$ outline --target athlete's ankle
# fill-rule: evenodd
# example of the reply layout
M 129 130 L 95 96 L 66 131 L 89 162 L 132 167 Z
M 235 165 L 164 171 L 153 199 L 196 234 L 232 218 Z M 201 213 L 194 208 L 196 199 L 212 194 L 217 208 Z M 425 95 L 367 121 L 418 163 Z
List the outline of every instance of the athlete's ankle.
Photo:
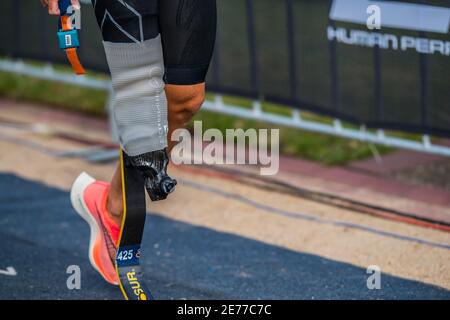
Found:
M 116 194 L 110 189 L 108 193 L 107 200 L 105 206 L 106 212 L 110 219 L 112 220 L 119 226 L 121 225 L 123 217 L 123 203 L 121 195 L 120 196 Z
M 108 216 L 116 225 L 120 227 L 122 223 L 123 217 L 123 211 L 121 212 L 114 212 L 107 209 L 106 212 Z

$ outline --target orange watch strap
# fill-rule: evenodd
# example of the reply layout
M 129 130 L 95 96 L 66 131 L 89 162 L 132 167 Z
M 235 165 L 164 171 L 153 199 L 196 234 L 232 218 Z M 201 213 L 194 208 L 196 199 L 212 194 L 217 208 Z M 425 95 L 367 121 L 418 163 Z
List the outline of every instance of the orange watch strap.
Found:
M 61 16 L 61 23 L 62 31 L 68 31 L 72 30 L 71 22 L 70 21 L 70 17 L 68 16 Z
M 73 71 L 78 75 L 80 75 L 85 74 L 85 70 L 81 64 L 77 54 L 76 48 L 70 48 L 66 50 L 66 53 L 69 61 L 72 66 Z
M 66 52 L 67 57 L 71 65 L 74 72 L 78 75 L 80 75 L 85 74 L 85 70 L 82 65 L 78 57 L 77 53 L 76 48 L 70 48 L 65 50 Z M 61 23 L 62 31 L 68 31 L 72 30 L 71 22 L 69 16 L 62 16 L 61 19 Z

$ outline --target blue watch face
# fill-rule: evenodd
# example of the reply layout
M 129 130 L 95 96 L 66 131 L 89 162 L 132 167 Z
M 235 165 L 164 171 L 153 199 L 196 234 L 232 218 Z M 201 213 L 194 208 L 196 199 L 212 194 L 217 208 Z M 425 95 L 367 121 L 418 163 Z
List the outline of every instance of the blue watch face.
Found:
M 65 50 L 71 48 L 78 48 L 79 46 L 79 42 L 77 30 L 72 30 L 68 31 L 60 31 L 57 33 L 58 39 L 59 48 L 63 50 Z

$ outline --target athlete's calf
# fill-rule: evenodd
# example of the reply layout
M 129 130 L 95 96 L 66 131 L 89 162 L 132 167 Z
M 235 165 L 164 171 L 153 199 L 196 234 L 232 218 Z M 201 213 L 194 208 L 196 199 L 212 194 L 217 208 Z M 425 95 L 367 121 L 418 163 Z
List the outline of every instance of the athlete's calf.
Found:
M 169 132 L 168 136 L 169 150 L 171 150 L 175 143 L 171 139 L 172 133 L 177 129 L 186 127 L 192 118 L 200 109 L 205 99 L 205 83 L 199 83 L 201 84 L 189 85 L 177 85 L 167 84 L 165 88 L 166 95 L 168 102 L 168 112 Z

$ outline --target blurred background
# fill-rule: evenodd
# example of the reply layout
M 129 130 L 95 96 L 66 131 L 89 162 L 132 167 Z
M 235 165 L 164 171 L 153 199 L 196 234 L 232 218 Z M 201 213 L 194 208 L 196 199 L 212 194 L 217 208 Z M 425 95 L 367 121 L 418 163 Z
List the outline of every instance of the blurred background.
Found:
M 150 204 L 144 247 L 146 277 L 157 298 L 170 299 L 188 298 L 371 299 L 449 299 L 450 277 L 450 66 L 449 1 L 394 1 L 381 30 L 368 30 L 360 8 L 372 4 L 383 6 L 388 1 L 347 0 L 218 0 L 218 29 L 216 47 L 207 82 L 207 98 L 201 111 L 193 120 L 201 120 L 204 128 L 280 129 L 280 172 L 274 177 L 261 177 L 256 166 L 170 166 L 181 186 L 169 201 Z M 83 1 L 80 58 L 89 73 L 82 77 L 73 76 L 63 53 L 58 49 L 56 36 L 57 18 L 49 16 L 37 0 L 2 0 L 0 38 L 0 207 L 0 298 L 102 298 L 120 298 L 120 292 L 106 285 L 89 265 L 86 252 L 88 229 L 71 208 L 67 190 L 80 171 L 86 171 L 100 179 L 110 180 L 119 150 L 109 116 L 111 88 L 99 30 L 89 1 Z M 66 289 L 66 267 L 72 264 L 80 265 L 84 276 L 82 291 Z M 377 265 L 383 273 L 381 289 L 367 288 L 368 266 Z M 379 38 L 386 47 L 374 45 Z M 50 275 L 57 280 L 50 286 Z

